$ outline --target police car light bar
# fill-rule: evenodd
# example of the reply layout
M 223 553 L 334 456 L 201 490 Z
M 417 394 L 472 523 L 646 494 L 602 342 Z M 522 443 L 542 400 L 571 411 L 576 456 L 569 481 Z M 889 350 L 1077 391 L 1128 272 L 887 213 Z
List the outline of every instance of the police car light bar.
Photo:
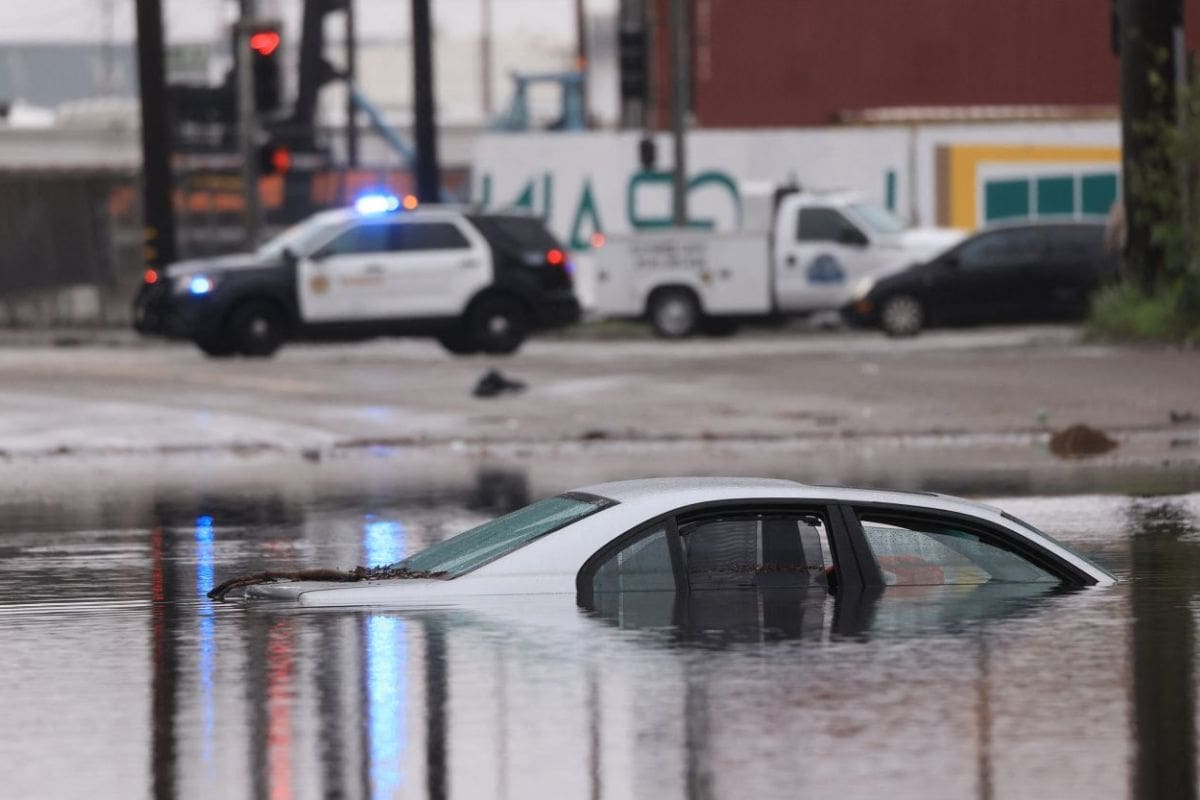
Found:
M 358 213 L 366 215 L 385 213 L 397 210 L 400 206 L 400 200 L 395 195 L 379 193 L 364 194 L 355 200 L 354 207 Z

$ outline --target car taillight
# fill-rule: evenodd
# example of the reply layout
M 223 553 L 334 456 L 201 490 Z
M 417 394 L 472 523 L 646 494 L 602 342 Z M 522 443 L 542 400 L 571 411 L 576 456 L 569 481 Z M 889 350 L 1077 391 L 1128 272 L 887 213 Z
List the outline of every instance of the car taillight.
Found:
M 144 283 L 147 285 L 152 285 L 157 283 L 159 279 L 158 271 L 152 268 L 150 268 L 145 270 L 144 275 Z
M 546 263 L 553 266 L 561 266 L 565 264 L 566 260 L 566 255 L 562 250 L 555 248 L 549 250 L 546 254 Z

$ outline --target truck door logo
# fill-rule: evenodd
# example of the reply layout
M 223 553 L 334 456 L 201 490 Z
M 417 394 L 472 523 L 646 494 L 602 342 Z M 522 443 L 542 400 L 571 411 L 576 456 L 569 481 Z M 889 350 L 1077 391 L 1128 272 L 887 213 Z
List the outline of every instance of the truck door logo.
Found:
M 827 284 L 844 283 L 845 275 L 840 263 L 834 255 L 823 253 L 815 257 L 810 263 L 806 271 L 806 276 L 809 283 L 818 284 Z

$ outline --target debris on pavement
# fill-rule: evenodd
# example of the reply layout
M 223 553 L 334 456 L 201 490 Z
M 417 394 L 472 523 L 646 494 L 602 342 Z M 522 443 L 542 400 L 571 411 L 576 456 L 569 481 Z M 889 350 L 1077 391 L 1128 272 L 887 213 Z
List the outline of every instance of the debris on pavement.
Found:
M 491 369 L 482 376 L 476 384 L 473 390 L 473 396 L 483 398 L 494 397 L 505 392 L 511 392 L 515 393 L 523 391 L 527 386 L 524 382 L 506 377 L 499 370 Z
M 1119 444 L 1102 431 L 1083 424 L 1076 424 L 1054 433 L 1051 437 L 1049 444 L 1050 452 L 1061 458 L 1078 458 L 1104 454 L 1116 448 Z

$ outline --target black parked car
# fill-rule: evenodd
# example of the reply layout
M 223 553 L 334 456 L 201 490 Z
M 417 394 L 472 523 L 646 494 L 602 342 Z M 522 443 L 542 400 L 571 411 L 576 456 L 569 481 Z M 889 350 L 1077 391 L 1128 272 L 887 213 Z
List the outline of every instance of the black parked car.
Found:
M 850 300 L 842 310 L 843 317 L 852 325 L 879 327 L 892 336 L 914 335 L 927 326 L 1079 319 L 1087 312 L 1090 293 L 1102 283 L 1117 277 L 1117 256 L 1104 250 L 1104 225 L 1098 222 L 1015 223 L 985 229 L 929 260 L 897 272 L 865 277 L 854 289 Z

